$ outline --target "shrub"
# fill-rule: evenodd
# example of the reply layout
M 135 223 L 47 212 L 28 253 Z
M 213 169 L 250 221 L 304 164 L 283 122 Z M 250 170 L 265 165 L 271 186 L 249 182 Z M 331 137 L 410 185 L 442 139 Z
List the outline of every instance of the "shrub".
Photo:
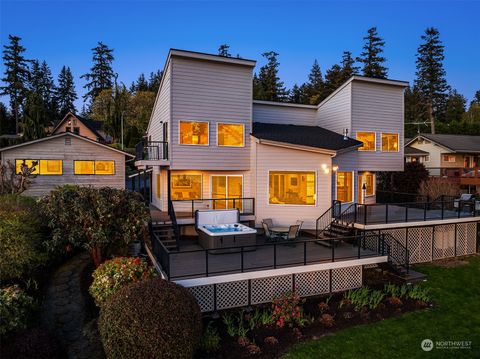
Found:
M 101 308 L 99 320 L 99 330 L 107 358 L 191 358 L 200 341 L 202 329 L 200 309 L 193 295 L 185 288 L 173 283 L 158 278 L 154 278 L 130 284 L 121 289 L 107 300 Z
M 29 296 L 16 285 L 15 285 L 0 289 L 0 337 L 19 330 L 25 329 L 30 318 L 30 315 L 34 307 L 34 303 L 33 298 Z
M 217 330 L 212 324 L 211 321 L 204 330 L 200 344 L 200 348 L 206 352 L 214 352 L 219 349 L 220 343 L 220 337 Z
M 343 306 L 344 301 L 351 303 L 354 307 L 356 311 L 358 311 L 365 307 L 367 307 L 372 310 L 377 308 L 383 299 L 384 295 L 381 291 L 377 290 L 371 290 L 367 287 L 362 287 L 357 289 L 348 291 L 344 294 L 344 298 L 342 301 L 341 306 Z
M 26 277 L 33 272 L 40 266 L 46 263 L 48 259 L 46 249 L 43 245 L 45 238 L 45 230 L 38 209 L 36 202 L 31 198 L 15 195 L 1 195 L 0 200 L 0 280 L 2 282 L 15 280 Z
M 121 257 L 117 257 L 102 264 L 93 272 L 93 282 L 88 290 L 99 307 L 106 301 L 106 299 L 128 284 L 134 282 L 136 282 L 154 277 L 156 274 L 154 268 L 150 267 L 145 261 L 138 258 Z
M 48 223 L 53 232 L 52 239 L 46 243 L 51 251 L 64 251 L 73 248 L 84 248 L 89 251 L 96 267 L 100 265 L 107 251 L 111 251 L 116 245 L 126 247 L 128 243 L 139 238 L 149 217 L 149 213 L 143 202 L 140 193 L 106 187 L 100 188 L 73 186 L 67 185 L 56 189 L 42 200 L 42 208 L 48 219 Z
M 275 324 L 278 328 L 282 328 L 286 325 L 292 327 L 296 325 L 302 326 L 304 324 L 303 315 L 302 309 L 300 308 L 301 300 L 298 294 L 294 292 L 288 292 L 281 295 L 273 301 L 272 308 L 273 312 L 272 317 Z
M 22 332 L 9 339 L 8 346 L 2 347 L 1 355 L 2 359 L 29 359 L 33 358 L 38 359 L 58 359 L 65 358 L 65 354 L 62 350 L 56 338 L 50 334 L 50 333 L 38 328 L 33 328 Z

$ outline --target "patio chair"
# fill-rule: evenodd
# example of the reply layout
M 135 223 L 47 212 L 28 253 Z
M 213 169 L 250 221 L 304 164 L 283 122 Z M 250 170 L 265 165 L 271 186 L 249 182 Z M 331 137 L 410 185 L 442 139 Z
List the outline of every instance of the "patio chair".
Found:
M 264 230 L 265 237 L 267 238 L 267 241 L 274 241 L 281 237 L 278 237 L 280 236 L 276 234 L 271 232 L 267 223 L 263 222 L 262 221 L 262 226 Z
M 464 193 L 462 194 L 461 194 L 460 198 L 456 199 L 454 199 L 454 208 L 458 208 L 459 210 L 463 210 L 463 209 L 465 202 L 470 203 L 468 202 L 472 202 L 473 198 L 474 195 L 472 194 Z
M 297 220 L 295 224 L 296 225 L 300 226 L 299 227 L 298 231 L 300 232 L 301 230 L 302 224 L 303 226 L 303 221 L 299 220 Z
M 264 220 L 263 218 L 262 223 L 264 223 L 270 228 L 274 227 L 273 226 L 273 220 L 269 218 L 265 219 Z

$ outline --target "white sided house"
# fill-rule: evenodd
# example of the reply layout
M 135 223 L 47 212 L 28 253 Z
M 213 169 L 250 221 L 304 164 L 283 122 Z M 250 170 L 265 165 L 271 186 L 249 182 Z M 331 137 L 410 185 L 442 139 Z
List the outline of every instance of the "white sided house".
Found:
M 404 170 L 404 91 L 408 82 L 353 76 L 317 106 L 252 100 L 252 84 L 255 61 L 172 49 L 168 55 L 161 82 L 144 141 L 137 145 L 135 165 L 151 180 L 152 245 L 151 254 L 164 276 L 192 289 L 204 311 L 268 302 L 277 294 L 296 287 L 302 295 L 314 295 L 359 287 L 362 282 L 362 269 L 365 265 L 387 262 L 406 272 L 410 263 L 475 252 L 477 212 L 448 211 L 444 205 L 440 211 L 425 206 L 414 209 L 376 204 L 376 177 L 378 172 Z M 237 243 L 233 251 L 221 254 L 195 240 L 183 240 L 183 235 L 192 234 L 196 211 L 239 209 L 239 221 L 261 229 L 263 219 L 271 219 L 275 227 L 288 227 L 300 220 L 305 237 L 292 247 L 267 242 L 259 236 L 255 245 L 242 246 L 241 236 L 216 237 L 211 241 Z M 436 233 L 435 226 L 440 224 L 448 226 Z
M 0 149 L 1 163 L 6 165 L 8 161 L 14 166 L 16 172 L 20 171 L 21 165 L 24 163 L 30 167 L 37 162 L 33 175 L 36 175 L 28 189 L 22 194 L 32 196 L 42 196 L 47 194 L 56 187 L 66 184 L 99 187 L 112 187 L 121 189 L 125 188 L 125 163 L 127 159 L 134 159 L 132 155 L 71 132 L 62 132 L 51 136 Z

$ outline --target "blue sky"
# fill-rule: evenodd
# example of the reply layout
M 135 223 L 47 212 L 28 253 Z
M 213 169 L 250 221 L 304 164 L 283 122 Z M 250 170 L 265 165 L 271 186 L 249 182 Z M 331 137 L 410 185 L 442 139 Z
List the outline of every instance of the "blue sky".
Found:
M 415 54 L 425 27 L 433 26 L 439 28 L 445 46 L 447 78 L 451 86 L 470 99 L 480 87 L 480 28 L 478 21 L 480 1 L 384 1 L 380 2 L 354 1 L 261 1 L 175 1 L 117 1 L 113 0 L 55 1 L 0 1 L 0 40 L 3 47 L 10 33 L 22 37 L 28 58 L 46 60 L 56 77 L 62 65 L 70 66 L 74 74 L 78 93 L 83 94 L 84 81 L 79 78 L 91 65 L 91 49 L 99 40 L 114 48 L 114 69 L 119 75 L 119 80 L 129 85 L 142 72 L 148 73 L 163 67 L 169 47 L 205 52 L 216 53 L 220 43 L 230 43 L 232 53 L 258 60 L 258 67 L 264 63 L 260 55 L 264 51 L 274 50 L 280 54 L 280 75 L 288 87 L 305 81 L 314 59 L 318 59 L 323 72 L 340 59 L 343 50 L 351 50 L 356 56 L 360 53 L 363 42 L 362 38 L 370 26 L 377 26 L 379 33 L 386 41 L 385 53 L 390 78 L 413 81 L 415 74 Z M 0 72 L 5 70 L 0 64 Z

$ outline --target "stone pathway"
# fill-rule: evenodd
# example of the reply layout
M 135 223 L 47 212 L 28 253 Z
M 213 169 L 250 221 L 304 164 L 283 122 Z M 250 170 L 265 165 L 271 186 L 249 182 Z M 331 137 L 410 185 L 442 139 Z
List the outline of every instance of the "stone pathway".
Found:
M 104 358 L 103 351 L 96 326 L 96 322 L 85 323 L 86 316 L 85 309 L 85 302 L 81 292 L 81 276 L 83 271 L 90 261 L 89 256 L 85 253 L 72 258 L 65 263 L 55 272 L 50 281 L 46 294 L 42 309 L 42 321 L 45 326 L 56 335 L 58 339 L 67 352 L 69 359 L 99 359 Z

